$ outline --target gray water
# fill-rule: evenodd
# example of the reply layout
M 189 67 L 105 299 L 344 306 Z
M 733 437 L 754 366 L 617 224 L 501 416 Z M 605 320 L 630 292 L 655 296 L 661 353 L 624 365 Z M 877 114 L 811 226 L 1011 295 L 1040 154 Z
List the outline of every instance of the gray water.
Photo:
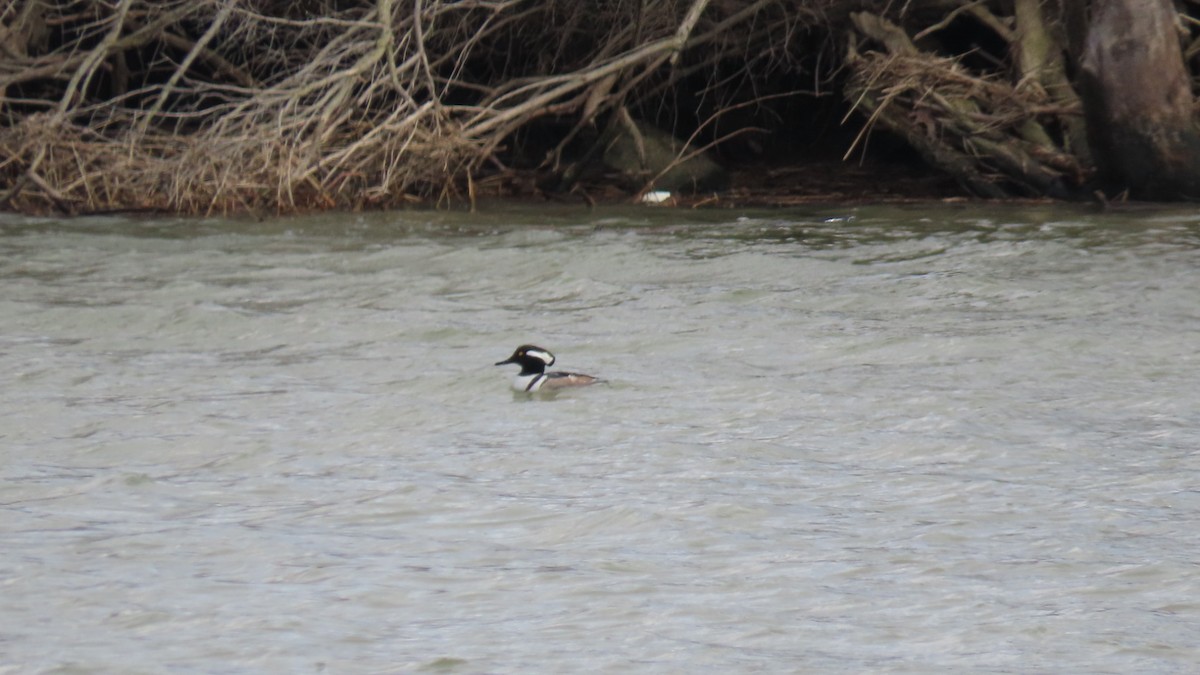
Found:
M 262 673 L 1191 672 L 1200 658 L 1200 340 L 1200 212 L 932 207 L 757 212 L 638 209 L 336 215 L 269 221 L 0 218 L 0 673 Z M 526 398 L 507 389 L 516 368 L 492 366 L 527 341 L 555 351 L 559 367 L 599 375 L 608 383 L 548 398 Z

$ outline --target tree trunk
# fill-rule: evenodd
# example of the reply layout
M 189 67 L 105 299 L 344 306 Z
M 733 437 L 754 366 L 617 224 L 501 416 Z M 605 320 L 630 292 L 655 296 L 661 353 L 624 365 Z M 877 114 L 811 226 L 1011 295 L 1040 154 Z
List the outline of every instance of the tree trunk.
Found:
M 1128 189 L 1132 197 L 1143 199 L 1200 199 L 1200 132 L 1193 110 L 1194 102 L 1178 36 L 1176 16 L 1171 0 L 1098 0 L 1088 27 L 1079 75 L 1079 82 L 1095 160 L 1109 190 Z

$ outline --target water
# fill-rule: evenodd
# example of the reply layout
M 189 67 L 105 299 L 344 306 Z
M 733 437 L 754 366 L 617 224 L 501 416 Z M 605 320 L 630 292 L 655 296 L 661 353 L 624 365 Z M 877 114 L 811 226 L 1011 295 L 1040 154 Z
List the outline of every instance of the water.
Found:
M 1200 659 L 1196 630 L 1200 616 L 1200 394 L 1196 350 L 1200 311 L 1200 213 L 1178 209 L 1101 214 L 1085 210 L 929 207 L 735 213 L 644 209 L 333 215 L 271 222 L 0 219 L 0 673 L 440 672 L 453 673 L 604 672 L 1190 672 Z M 609 384 L 532 401 L 506 389 L 515 369 L 491 366 L 525 341 L 555 350 L 562 368 L 604 376 Z

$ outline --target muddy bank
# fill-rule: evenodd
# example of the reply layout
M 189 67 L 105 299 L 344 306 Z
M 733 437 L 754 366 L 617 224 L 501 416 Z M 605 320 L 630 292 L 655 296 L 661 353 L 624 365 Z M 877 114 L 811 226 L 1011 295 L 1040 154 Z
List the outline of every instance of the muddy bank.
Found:
M 729 183 L 724 190 L 703 192 L 681 191 L 658 196 L 662 201 L 650 205 L 658 207 L 704 208 L 781 207 L 808 204 L 854 204 L 944 201 L 967 201 L 976 199 L 951 177 L 916 162 L 887 162 L 875 160 L 856 162 L 828 159 L 796 164 L 761 163 L 728 167 Z M 613 181 L 596 181 L 579 184 L 567 193 L 539 189 L 536 175 L 509 173 L 480 182 L 476 194 L 477 199 L 506 200 L 523 203 L 560 203 L 589 205 L 635 203 L 649 203 L 643 193 L 622 189 Z M 465 194 L 445 202 L 449 206 L 470 204 Z

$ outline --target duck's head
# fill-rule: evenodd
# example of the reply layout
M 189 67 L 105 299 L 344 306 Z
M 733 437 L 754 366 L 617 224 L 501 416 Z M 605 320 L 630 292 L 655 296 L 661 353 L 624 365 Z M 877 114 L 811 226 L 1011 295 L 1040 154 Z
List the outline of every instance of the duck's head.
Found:
M 540 372 L 555 363 L 555 356 L 545 349 L 532 345 L 522 345 L 516 349 L 508 359 L 496 363 L 497 366 L 515 363 L 522 366 L 523 371 L 531 371 Z

